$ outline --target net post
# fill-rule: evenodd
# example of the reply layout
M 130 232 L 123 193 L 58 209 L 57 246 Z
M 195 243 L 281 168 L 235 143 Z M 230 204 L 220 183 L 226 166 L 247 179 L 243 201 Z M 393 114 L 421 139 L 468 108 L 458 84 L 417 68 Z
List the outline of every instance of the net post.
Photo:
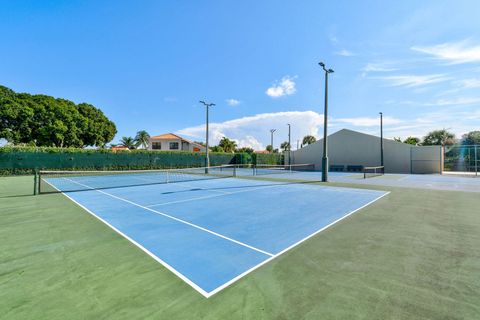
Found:
M 33 193 L 34 195 L 38 195 L 38 189 L 40 189 L 36 186 L 38 186 L 38 180 L 39 182 L 38 175 L 38 169 L 34 169 L 34 188 Z
M 237 177 L 237 169 L 235 164 L 233 167 L 233 177 Z

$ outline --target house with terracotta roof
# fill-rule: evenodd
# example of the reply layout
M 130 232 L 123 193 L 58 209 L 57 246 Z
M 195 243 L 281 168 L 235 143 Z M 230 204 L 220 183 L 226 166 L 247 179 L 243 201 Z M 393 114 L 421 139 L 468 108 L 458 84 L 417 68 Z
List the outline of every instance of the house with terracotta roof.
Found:
M 184 138 L 172 133 L 168 133 L 164 134 L 150 137 L 150 141 L 148 149 L 150 150 L 173 151 L 180 151 L 201 152 L 205 152 L 206 150 L 205 146 L 203 146 L 197 143 Z

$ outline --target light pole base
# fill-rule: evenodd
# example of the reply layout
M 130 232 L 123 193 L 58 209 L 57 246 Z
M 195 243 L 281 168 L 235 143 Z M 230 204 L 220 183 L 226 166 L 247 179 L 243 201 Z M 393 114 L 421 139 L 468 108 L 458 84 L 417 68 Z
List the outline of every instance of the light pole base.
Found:
M 328 170 L 329 162 L 328 157 L 323 157 L 322 160 L 322 182 L 328 182 Z

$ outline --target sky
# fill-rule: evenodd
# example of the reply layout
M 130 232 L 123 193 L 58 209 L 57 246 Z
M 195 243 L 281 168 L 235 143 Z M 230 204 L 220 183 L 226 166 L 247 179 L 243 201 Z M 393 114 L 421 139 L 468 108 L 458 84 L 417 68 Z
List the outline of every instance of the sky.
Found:
M 227 0 L 209 1 L 138 1 L 52 1 L 0 1 L 0 84 L 19 92 L 40 93 L 95 105 L 116 123 L 118 132 L 112 143 L 124 136 L 134 136 L 137 131 L 146 130 L 152 135 L 172 132 L 200 142 L 205 138 L 205 109 L 198 101 L 203 100 L 217 104 L 210 111 L 210 144 L 216 144 L 224 136 L 236 140 L 238 145 L 260 150 L 270 143 L 270 129 L 275 129 L 274 147 L 288 139 L 288 122 L 291 126 L 292 149 L 308 133 L 320 138 L 323 134 L 324 74 L 318 63 L 322 61 L 335 72 L 329 76 L 329 134 L 344 128 L 379 135 L 378 112 L 383 112 L 385 136 L 391 138 L 413 136 L 421 137 L 431 130 L 447 128 L 458 136 L 480 128 L 480 1 L 427 1 L 269 1 L 231 1 Z

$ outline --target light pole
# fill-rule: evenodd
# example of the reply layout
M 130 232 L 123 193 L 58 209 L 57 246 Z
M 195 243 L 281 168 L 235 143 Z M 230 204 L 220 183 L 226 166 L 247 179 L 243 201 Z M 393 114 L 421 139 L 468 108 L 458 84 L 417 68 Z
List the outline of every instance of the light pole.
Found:
M 273 145 L 273 139 L 274 131 L 275 133 L 276 129 L 270 129 L 271 137 L 271 152 L 272 154 L 274 150 Z
M 380 116 L 380 141 L 381 159 L 381 166 L 384 166 L 384 155 L 383 138 L 383 113 L 381 112 L 379 112 Z
M 208 169 L 210 165 L 209 154 L 209 107 L 215 106 L 215 104 L 213 103 L 207 103 L 203 101 L 198 101 L 206 107 L 206 149 L 205 168 L 205 173 L 208 174 Z
M 328 146 L 327 141 L 327 137 L 328 103 L 328 74 L 334 72 L 334 70 L 326 68 L 324 62 L 319 62 L 319 64 L 325 72 L 325 91 L 324 114 L 324 131 L 323 146 L 322 169 L 322 182 L 328 182 L 328 155 L 327 148 Z
M 288 165 L 291 165 L 291 126 L 290 124 L 286 124 L 288 125 Z

